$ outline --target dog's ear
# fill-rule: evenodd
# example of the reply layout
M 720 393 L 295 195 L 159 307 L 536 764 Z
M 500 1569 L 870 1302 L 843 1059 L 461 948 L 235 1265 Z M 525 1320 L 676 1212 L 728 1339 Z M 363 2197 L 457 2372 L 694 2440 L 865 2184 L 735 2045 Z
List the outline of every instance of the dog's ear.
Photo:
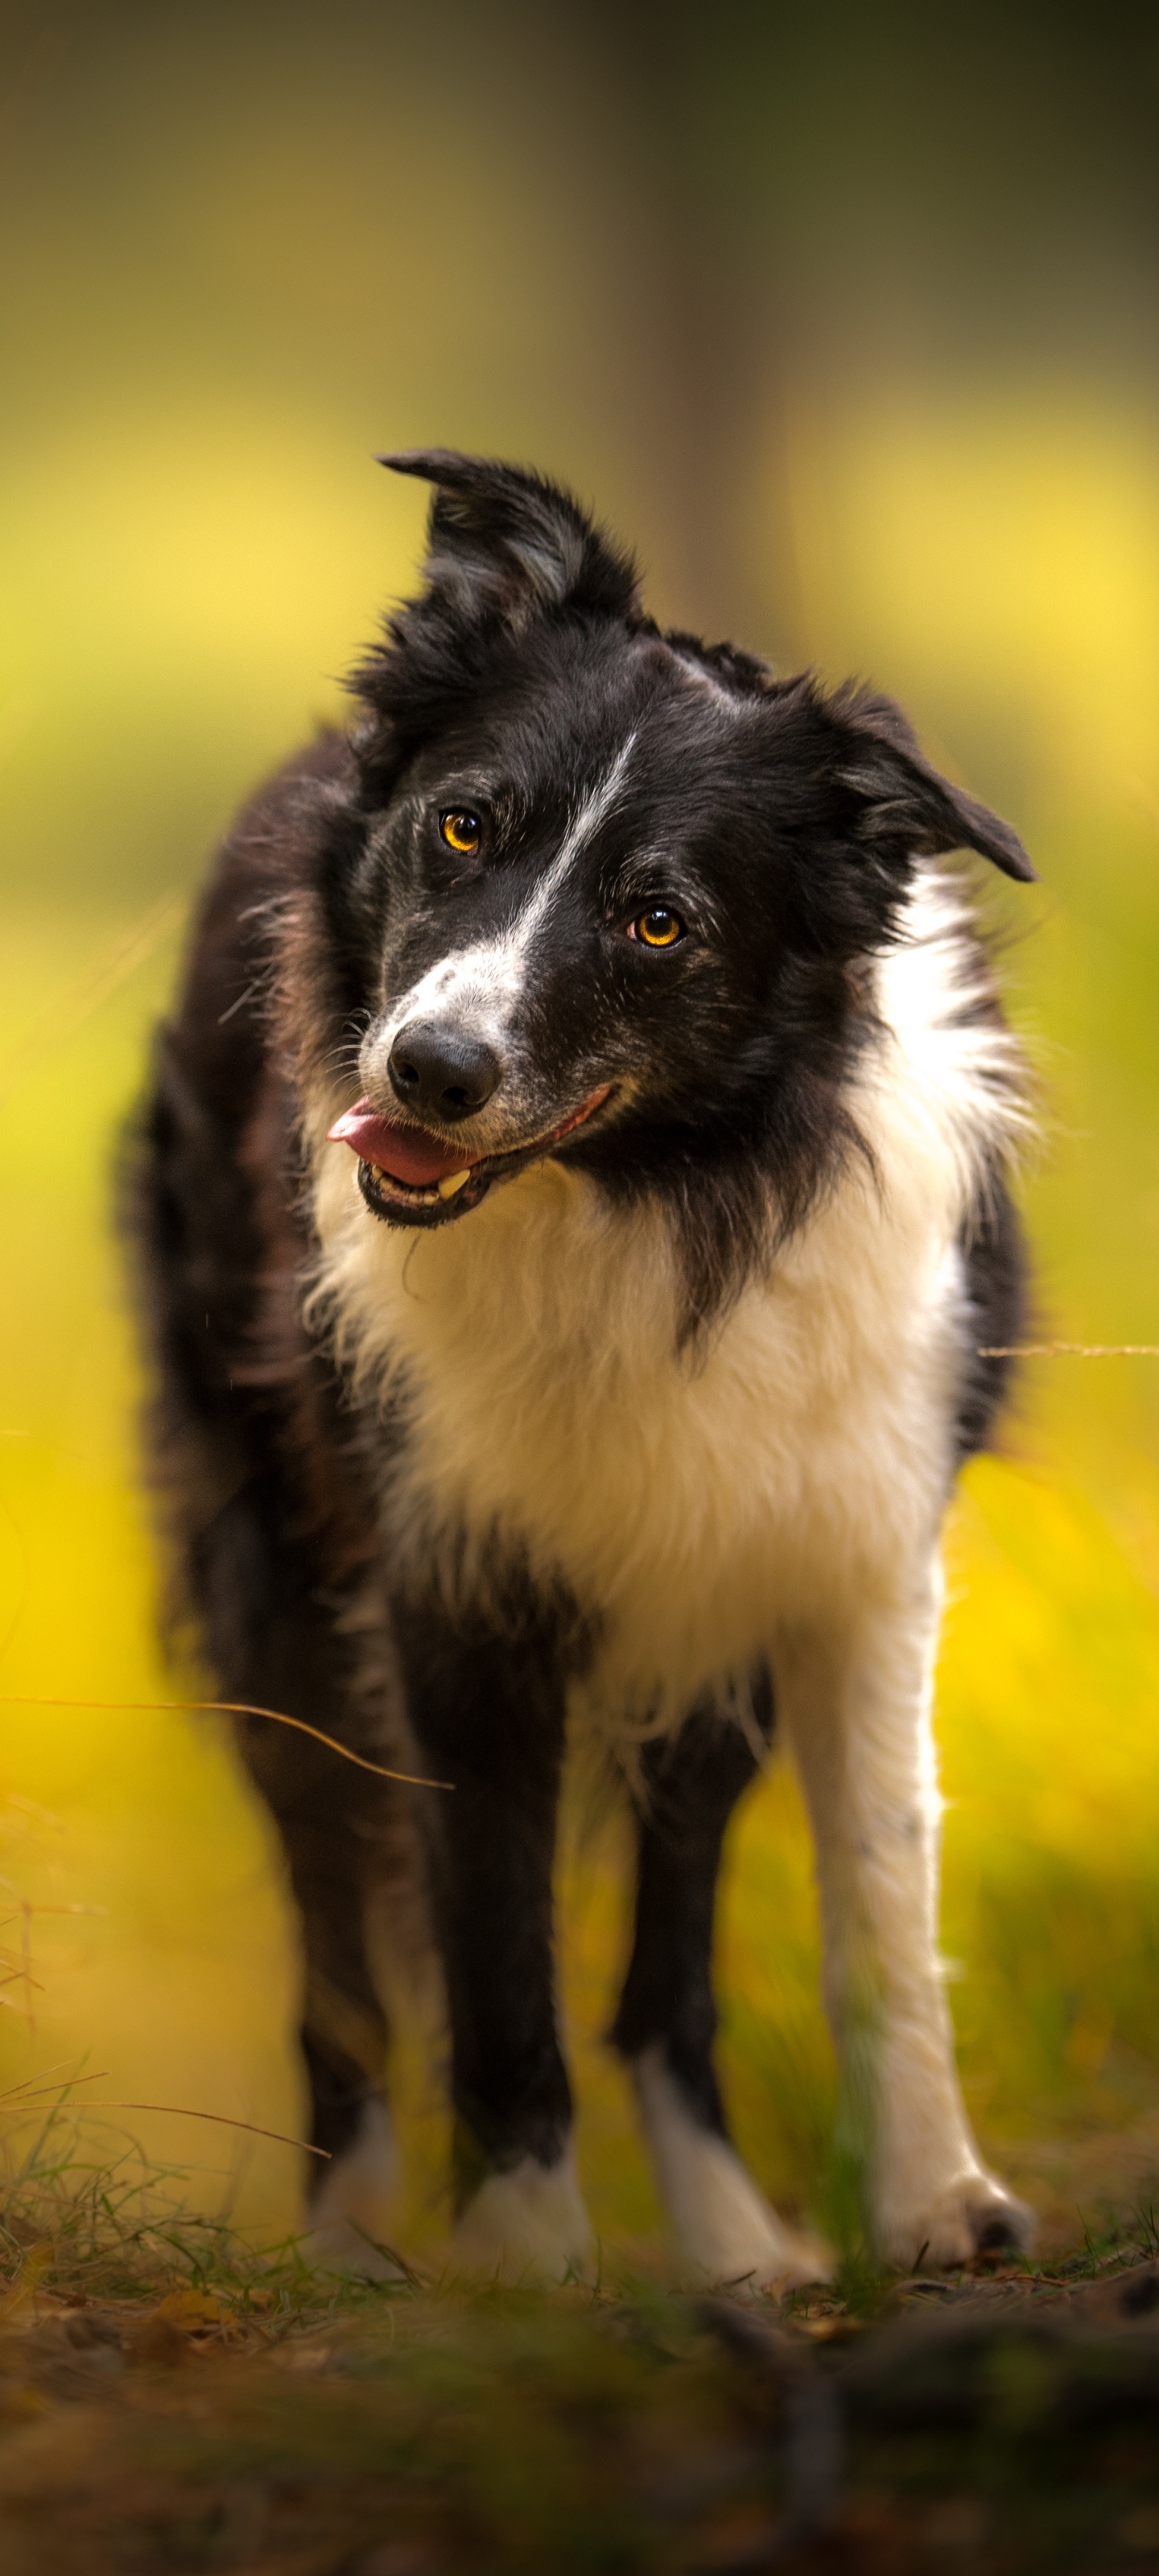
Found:
M 565 607 L 618 616 L 639 610 L 633 563 L 596 530 L 587 515 L 565 490 L 533 472 L 437 449 L 400 452 L 377 459 L 394 471 L 418 477 L 436 486 L 430 513 L 425 576 L 429 593 L 469 620 L 496 617 L 519 627 L 534 612 Z
M 636 619 L 640 613 L 633 562 L 604 538 L 570 495 L 544 478 L 506 465 L 436 449 L 385 455 L 378 462 L 434 484 L 423 591 L 389 618 L 383 643 L 353 672 L 349 684 L 372 718 L 354 738 L 365 787 L 375 802 L 385 799 L 414 745 L 485 685 L 497 662 L 538 616 L 563 613 Z
M 875 858 L 888 875 L 914 857 L 939 855 L 958 849 L 972 849 L 988 859 L 1008 876 L 1022 882 L 1036 882 L 1036 872 L 1014 830 L 975 799 L 943 778 L 923 757 L 915 737 L 900 709 L 890 699 L 850 686 L 827 700 L 826 713 L 837 729 L 836 764 L 840 785 L 856 799 L 856 837 L 866 856 Z

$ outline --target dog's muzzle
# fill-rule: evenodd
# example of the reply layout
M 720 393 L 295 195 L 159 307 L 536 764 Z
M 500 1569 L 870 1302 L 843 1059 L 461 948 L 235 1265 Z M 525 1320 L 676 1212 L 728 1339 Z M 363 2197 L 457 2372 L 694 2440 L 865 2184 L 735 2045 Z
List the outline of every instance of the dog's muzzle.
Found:
M 593 1093 L 577 1110 L 546 1133 L 500 1150 L 471 1156 L 421 1127 L 390 1121 L 365 1097 L 333 1123 L 326 1140 L 346 1144 L 359 1158 L 359 1182 L 365 1202 L 373 1214 L 394 1225 L 429 1226 L 466 1213 L 479 1203 L 492 1183 L 512 1177 L 532 1161 L 542 1160 L 604 1105 L 613 1089 L 609 1083 Z

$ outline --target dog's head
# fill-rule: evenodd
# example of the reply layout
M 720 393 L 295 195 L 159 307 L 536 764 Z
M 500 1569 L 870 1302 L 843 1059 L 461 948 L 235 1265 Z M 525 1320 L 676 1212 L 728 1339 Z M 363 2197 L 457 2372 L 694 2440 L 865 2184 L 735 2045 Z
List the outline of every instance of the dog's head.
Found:
M 435 484 L 424 592 L 392 620 L 383 645 L 354 676 L 365 717 L 354 739 L 361 783 L 358 813 L 335 838 L 325 891 L 349 1024 L 361 1022 L 361 1100 L 335 1132 L 358 1152 L 364 1198 L 376 1217 L 409 1228 L 465 1223 L 489 1190 L 550 1153 L 568 1158 L 617 1194 L 660 1193 L 677 1215 L 695 1305 L 767 1235 L 770 1204 L 782 1230 L 797 1221 L 851 1138 L 847 1073 L 867 1026 L 864 961 L 891 941 L 917 858 L 967 846 L 1019 879 L 1034 873 L 1013 831 L 930 769 L 896 707 L 852 688 L 827 697 L 809 676 L 779 682 L 749 656 L 659 631 L 641 610 L 632 566 L 555 485 L 506 467 L 434 451 L 383 460 Z

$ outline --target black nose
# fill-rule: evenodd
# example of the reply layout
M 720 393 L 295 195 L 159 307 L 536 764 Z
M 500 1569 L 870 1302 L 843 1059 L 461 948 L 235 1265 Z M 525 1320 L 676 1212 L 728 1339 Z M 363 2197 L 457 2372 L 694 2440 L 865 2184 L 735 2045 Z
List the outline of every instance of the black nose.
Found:
M 412 1113 L 452 1123 L 466 1118 L 480 1109 L 496 1090 L 501 1077 L 501 1065 L 491 1050 L 478 1039 L 420 1022 L 406 1025 L 392 1045 L 388 1070 L 396 1095 Z

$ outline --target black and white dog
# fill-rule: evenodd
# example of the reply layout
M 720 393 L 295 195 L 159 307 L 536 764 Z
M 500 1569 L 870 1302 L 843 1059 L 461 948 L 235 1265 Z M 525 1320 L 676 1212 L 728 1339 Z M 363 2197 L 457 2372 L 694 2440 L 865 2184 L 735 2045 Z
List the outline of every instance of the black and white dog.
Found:
M 246 1759 L 280 1826 L 306 1943 L 303 2029 L 316 2141 L 333 2155 L 311 2209 L 319 2256 L 372 2269 L 391 2179 L 384 2012 L 371 1935 L 410 1802 L 452 2034 L 460 2260 L 487 2273 L 559 2277 L 590 2258 L 553 1997 L 551 1869 L 567 1723 L 604 1729 L 633 1785 L 639 1856 L 634 1945 L 614 2026 L 684 2261 L 702 2276 L 777 2284 L 817 2276 L 824 2254 L 774 2216 L 730 2147 L 711 2055 L 713 1897 L 724 1828 L 776 1725 L 794 1754 L 813 1817 L 835 2041 L 872 2062 L 871 2216 L 884 2257 L 942 2265 L 1029 2234 L 1029 2215 L 981 2165 L 960 2101 L 936 1947 L 939 1806 L 930 1725 L 942 1517 L 959 1462 L 987 1440 L 1022 1313 L 1022 1256 L 1004 1175 L 1026 1117 L 1021 1072 L 948 851 L 973 849 L 1019 880 L 1033 873 L 1013 831 L 930 769 L 895 706 L 657 628 L 640 607 L 632 568 L 563 491 L 529 473 L 437 451 L 384 460 L 435 485 L 424 586 L 353 679 L 359 719 L 294 759 L 240 819 L 210 884 L 134 1151 L 134 1221 L 156 1377 L 155 1452 L 189 1612 L 221 1696 L 296 1715 L 374 1761 L 454 1784 L 402 1791 L 260 1717 L 243 1722 Z

